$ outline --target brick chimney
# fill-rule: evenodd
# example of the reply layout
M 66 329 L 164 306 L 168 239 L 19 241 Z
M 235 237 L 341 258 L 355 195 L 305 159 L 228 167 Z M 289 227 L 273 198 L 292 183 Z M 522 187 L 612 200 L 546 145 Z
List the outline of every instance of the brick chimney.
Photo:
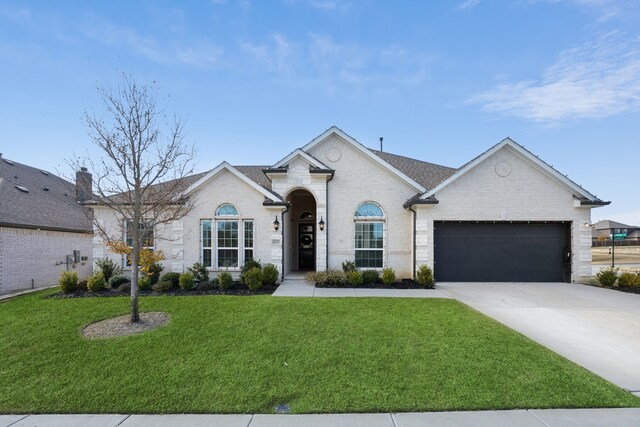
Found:
M 76 183 L 75 187 L 76 191 L 76 198 L 78 202 L 84 202 L 92 199 L 92 174 L 87 171 L 89 170 L 85 167 L 81 167 L 80 171 L 76 171 Z

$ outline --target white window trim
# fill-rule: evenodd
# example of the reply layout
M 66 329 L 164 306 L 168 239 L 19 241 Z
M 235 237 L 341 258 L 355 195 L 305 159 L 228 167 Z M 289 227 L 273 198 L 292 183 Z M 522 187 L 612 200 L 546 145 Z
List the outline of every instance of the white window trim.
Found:
M 356 250 L 369 250 L 367 249 L 357 249 L 355 244 L 356 232 L 356 223 L 382 223 L 383 234 L 382 259 L 382 267 L 355 267 L 361 271 L 370 270 L 381 271 L 387 267 L 387 253 L 386 249 L 387 243 L 387 225 L 385 217 L 360 217 L 358 218 L 354 218 L 352 230 L 352 246 L 353 260 L 355 264 L 355 260 Z M 370 250 L 381 250 L 376 248 Z
M 199 261 L 204 264 L 203 249 L 211 249 L 211 267 L 206 267 L 208 271 L 239 271 L 246 261 L 245 254 L 245 249 L 252 249 L 255 260 L 256 240 L 256 222 L 254 218 L 245 218 L 241 216 L 216 216 L 209 218 L 201 218 L 199 230 Z M 238 223 L 238 248 L 218 247 L 217 224 L 220 221 L 234 221 Z M 238 267 L 229 267 L 219 266 L 218 249 L 236 249 L 238 252 Z M 244 226 L 245 222 L 253 222 L 253 247 L 249 248 L 244 246 L 245 231 Z M 211 247 L 203 247 L 203 230 L 202 225 L 203 221 L 211 221 Z

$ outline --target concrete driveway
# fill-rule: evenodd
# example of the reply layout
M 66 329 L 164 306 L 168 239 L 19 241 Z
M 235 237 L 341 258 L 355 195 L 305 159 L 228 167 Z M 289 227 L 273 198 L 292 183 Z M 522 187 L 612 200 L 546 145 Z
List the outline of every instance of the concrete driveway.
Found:
M 437 288 L 464 303 L 506 325 L 617 385 L 640 396 L 640 294 L 630 294 L 583 285 L 563 283 L 438 283 Z

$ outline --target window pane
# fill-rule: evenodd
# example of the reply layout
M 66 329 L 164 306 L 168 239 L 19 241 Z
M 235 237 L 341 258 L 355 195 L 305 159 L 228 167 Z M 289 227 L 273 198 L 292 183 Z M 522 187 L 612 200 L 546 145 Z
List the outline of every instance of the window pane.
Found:
M 383 217 L 383 213 L 381 208 L 375 203 L 368 202 L 364 203 L 358 207 L 355 213 L 355 217 Z
M 361 268 L 382 268 L 383 264 L 383 252 L 380 250 L 356 250 L 355 255 L 355 259 L 356 267 Z
M 223 248 L 238 248 L 238 221 L 217 221 L 217 233 L 218 247 Z
M 383 265 L 383 249 L 384 245 L 383 232 L 383 222 L 357 222 L 355 225 L 355 259 L 356 267 L 361 268 L 381 268 Z
M 238 212 L 236 208 L 233 205 L 229 204 L 224 204 L 220 206 L 216 212 L 216 216 L 238 216 Z
M 253 258 L 253 249 L 245 249 L 244 253 L 244 257 L 245 263 L 249 260 L 252 260 Z
M 202 223 L 202 246 L 205 247 L 210 248 L 211 246 L 211 221 L 209 220 L 203 220 Z
M 253 229 L 253 221 L 244 221 L 244 247 L 247 248 L 253 248 L 254 244 Z
M 238 267 L 238 249 L 218 249 L 218 268 L 234 268 Z
M 212 261 L 211 256 L 212 252 L 211 249 L 203 249 L 202 254 L 202 262 L 205 267 L 211 267 L 212 265 Z

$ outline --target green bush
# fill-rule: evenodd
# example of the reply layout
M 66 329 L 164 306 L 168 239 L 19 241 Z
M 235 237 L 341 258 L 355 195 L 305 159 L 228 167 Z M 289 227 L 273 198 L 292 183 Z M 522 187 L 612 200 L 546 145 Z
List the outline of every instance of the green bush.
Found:
M 265 264 L 262 271 L 263 275 L 263 280 L 262 282 L 264 286 L 273 286 L 278 282 L 279 272 L 276 266 L 272 264 Z
M 427 265 L 421 265 L 418 269 L 416 276 L 418 284 L 424 287 L 429 288 L 433 287 L 433 274 L 431 268 Z
M 179 283 L 180 273 L 174 272 L 168 272 L 161 276 L 159 282 L 169 282 L 171 283 L 173 287 L 178 287 Z
M 363 276 L 361 272 L 356 270 L 352 270 L 352 271 L 347 272 L 347 281 L 351 287 L 358 287 L 362 285 L 363 283 Z
M 111 278 L 121 273 L 121 267 L 109 258 L 102 258 L 95 261 L 96 266 L 103 275 L 106 282 L 109 282 Z
M 126 282 L 122 284 L 116 289 L 120 292 L 125 293 L 130 293 L 131 289 L 131 285 L 130 282 Z
M 247 272 L 253 268 L 263 268 L 258 260 L 251 259 L 247 259 L 244 264 L 241 268 L 240 270 L 239 281 L 240 283 L 244 283 L 244 279 L 246 272 Z
M 347 260 L 343 262 L 342 263 L 342 268 L 343 272 L 347 274 L 348 273 L 357 270 L 356 265 L 354 261 Z
M 160 273 L 163 271 L 163 267 L 160 263 L 156 262 L 149 267 L 149 271 L 148 276 L 150 279 L 150 285 L 154 285 L 158 282 L 160 277 Z
M 78 281 L 77 288 L 78 290 L 87 291 L 88 289 L 87 284 L 87 280 L 85 279 Z
M 208 281 L 209 279 L 209 274 L 207 268 L 202 263 L 198 262 L 197 262 L 192 265 L 192 267 L 188 268 L 188 272 L 189 272 L 194 276 L 194 280 L 198 282 L 204 281 Z
M 59 279 L 59 285 L 63 293 L 71 293 L 75 291 L 78 287 L 78 276 L 76 271 L 63 271 Z
M 184 290 L 190 290 L 194 289 L 195 286 L 194 281 L 194 274 L 188 271 L 181 274 L 180 273 L 179 280 L 179 286 Z
M 612 286 L 616 283 L 618 269 L 610 267 L 606 268 L 600 270 L 596 275 L 597 279 L 601 285 L 606 286 Z
M 315 282 L 317 286 L 324 287 L 344 287 L 347 282 L 346 276 L 344 272 L 339 270 L 327 270 L 325 271 L 321 271 L 311 274 L 307 274 L 308 280 Z
M 396 282 L 396 277 L 395 272 L 393 268 L 384 268 L 382 274 L 382 281 L 385 286 L 389 286 Z
M 244 275 L 244 281 L 247 287 L 251 290 L 257 290 L 262 287 L 263 279 L 263 274 L 262 269 L 255 267 L 247 271 Z
M 170 280 L 161 280 L 152 286 L 152 290 L 155 292 L 160 293 L 165 293 L 170 291 L 175 288 Z
M 640 275 L 634 273 L 628 272 L 624 272 L 622 273 L 621 273 L 618 279 L 618 285 L 620 286 L 629 287 L 633 287 L 639 285 L 640 283 L 638 283 L 638 279 L 640 279 Z
M 103 290 L 107 288 L 107 283 L 102 273 L 103 272 L 97 272 L 88 279 L 87 284 L 88 290 L 92 292 L 98 292 Z
M 122 285 L 131 282 L 129 278 L 125 276 L 118 275 L 110 278 L 108 281 L 109 286 L 113 289 L 117 289 Z
M 363 282 L 365 284 L 375 284 L 377 283 L 379 278 L 379 274 L 377 271 L 373 270 L 364 270 L 363 272 L 362 270 Z
M 143 276 L 138 279 L 138 285 L 139 291 L 148 291 L 152 289 L 151 277 L 147 276 Z
M 233 285 L 233 278 L 230 272 L 224 271 L 226 272 L 221 272 L 218 278 L 218 285 L 220 289 L 225 290 L 231 288 Z

